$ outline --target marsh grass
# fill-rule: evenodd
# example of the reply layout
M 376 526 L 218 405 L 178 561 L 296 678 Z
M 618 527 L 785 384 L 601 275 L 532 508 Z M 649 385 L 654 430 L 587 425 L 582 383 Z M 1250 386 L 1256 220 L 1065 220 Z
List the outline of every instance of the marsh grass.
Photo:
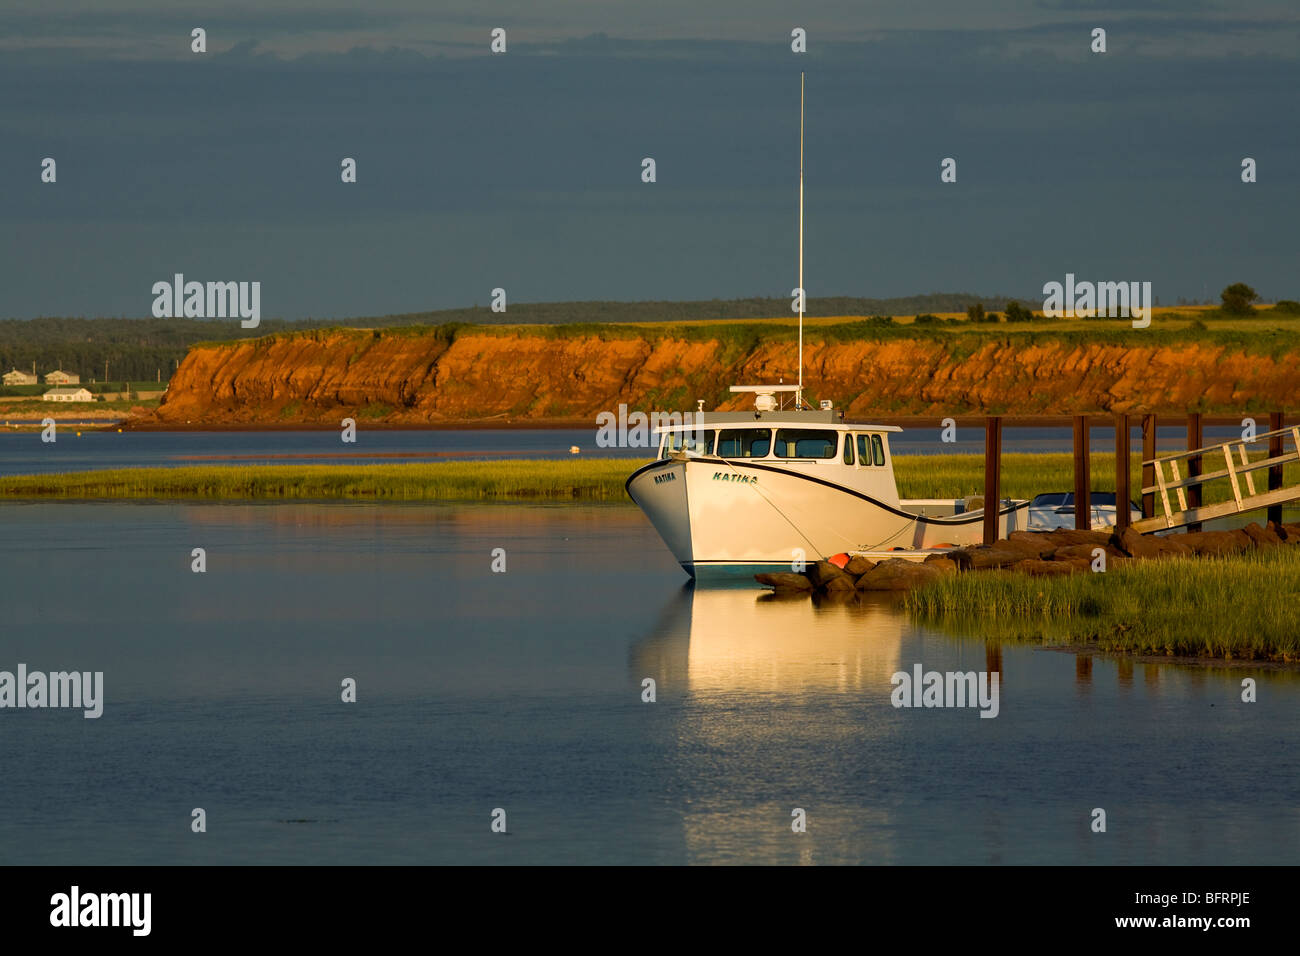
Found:
M 542 500 L 625 501 L 623 482 L 639 463 L 620 460 L 549 461 L 507 460 L 501 461 L 363 465 L 266 465 L 128 469 L 0 478 L 0 497 L 106 498 L 297 499 L 454 500 Z
M 900 498 L 929 498 L 960 497 L 983 493 L 984 461 L 982 454 L 955 454 L 951 455 L 895 455 L 894 467 Z M 1029 498 L 1041 492 L 1073 490 L 1073 456 L 1067 453 L 1003 454 L 1002 464 L 1001 491 L 1003 497 Z M 1092 489 L 1098 491 L 1114 491 L 1114 455 L 1095 454 L 1091 457 Z M 1141 457 L 1132 457 L 1134 494 L 1138 495 L 1137 480 L 1140 475 Z
M 400 464 L 278 465 L 207 465 L 191 467 L 110 470 L 0 478 L 0 497 L 133 498 L 273 498 L 435 500 L 575 500 L 627 502 L 623 482 L 642 460 L 575 459 L 558 461 L 518 460 Z M 983 456 L 974 455 L 902 456 L 894 459 L 900 494 L 903 498 L 954 498 L 983 493 Z M 1003 496 L 1026 498 L 1043 491 L 1068 490 L 1072 487 L 1072 457 L 1068 454 L 1006 454 L 1003 460 Z M 1114 491 L 1113 455 L 1093 455 L 1093 490 Z M 1226 480 L 1207 486 L 1206 503 L 1228 499 Z M 1300 483 L 1300 465 L 1289 466 L 1287 482 Z M 1139 458 L 1133 458 L 1134 497 L 1138 497 Z
M 1300 549 L 1280 547 L 1233 556 L 1130 562 L 1116 565 L 1106 572 L 1046 578 L 1011 572 L 981 572 L 952 575 L 904 596 L 903 605 L 917 621 L 963 636 L 1054 645 L 1094 645 L 1100 650 L 1157 655 L 1300 662 L 1300 631 L 1295 626 L 1295 599 L 1300 596 Z
M 983 493 L 983 456 L 978 454 L 928 456 L 904 455 L 895 457 L 894 465 L 900 498 L 958 497 Z M 1018 454 L 1003 454 L 1002 497 L 1030 498 L 1037 493 L 1073 490 L 1073 457 L 1070 453 Z M 1111 492 L 1115 490 L 1115 455 L 1111 453 L 1090 455 L 1090 488 L 1094 491 Z M 1227 478 L 1212 479 L 1203 485 L 1203 503 L 1209 504 L 1232 499 L 1231 484 Z M 1136 503 L 1141 496 L 1141 455 L 1131 457 L 1131 496 Z M 1300 463 L 1291 463 L 1284 467 L 1284 485 L 1300 484 Z M 1204 471 L 1222 470 L 1222 458 L 1205 455 Z M 1266 487 L 1266 470 L 1254 471 L 1257 488 Z M 1261 452 L 1249 457 L 1256 461 L 1267 456 Z M 1176 498 L 1171 491 L 1171 503 L 1177 508 Z M 1246 486 L 1242 478 L 1242 493 L 1246 495 Z

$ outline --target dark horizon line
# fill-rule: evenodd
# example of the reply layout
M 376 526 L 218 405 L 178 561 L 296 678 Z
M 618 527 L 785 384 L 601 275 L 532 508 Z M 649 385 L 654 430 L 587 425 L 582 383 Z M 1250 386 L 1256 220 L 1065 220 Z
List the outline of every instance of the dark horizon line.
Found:
M 716 304 L 733 305 L 744 303 L 779 306 L 776 315 L 733 316 L 728 318 L 759 318 L 786 317 L 791 298 L 783 296 L 741 296 L 726 298 L 698 299 L 590 299 L 540 300 L 507 304 L 506 312 L 493 312 L 489 306 L 479 304 L 400 312 L 355 314 L 344 316 L 304 316 L 297 319 L 268 314 L 263 320 L 294 324 L 314 322 L 338 322 L 473 312 L 502 317 L 499 324 L 510 324 L 508 317 L 511 311 L 547 309 L 597 305 L 653 307 L 657 306 L 700 307 Z M 1042 308 L 1041 297 L 1024 297 L 956 292 L 931 292 L 899 296 L 877 297 L 854 295 L 825 295 L 807 298 L 804 316 L 816 318 L 847 314 L 826 304 L 817 309 L 818 303 L 848 302 L 871 303 L 877 310 L 919 299 L 948 297 L 998 309 L 1011 301 L 1035 310 Z M 36 315 L 1 317 L 0 322 L 60 319 L 83 321 L 112 320 L 148 320 L 159 318 L 149 314 L 123 315 L 73 315 L 42 314 Z M 228 322 L 230 318 L 172 316 L 159 321 Z M 1216 304 L 1216 299 L 1158 303 L 1161 308 Z M 789 318 L 796 318 L 798 313 L 788 312 Z M 652 321 L 647 318 L 624 321 Z

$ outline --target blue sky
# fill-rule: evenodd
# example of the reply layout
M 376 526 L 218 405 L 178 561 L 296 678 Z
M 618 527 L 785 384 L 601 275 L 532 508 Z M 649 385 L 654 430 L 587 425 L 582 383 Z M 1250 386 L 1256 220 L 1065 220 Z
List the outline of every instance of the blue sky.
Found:
M 505 287 L 510 301 L 725 298 L 787 294 L 795 284 L 798 71 L 807 71 L 806 277 L 808 295 L 892 296 L 945 290 L 1032 296 L 1069 271 L 1084 279 L 1150 281 L 1161 302 L 1212 295 L 1231 281 L 1248 281 L 1269 298 L 1299 298 L 1297 212 L 1300 208 L 1300 11 L 1294 3 L 1036 2 L 829 3 L 719 2 L 606 3 L 368 3 L 363 9 L 279 0 L 241 7 L 189 3 L 55 4 L 11 0 L 0 14 L 0 237 L 5 315 L 147 315 L 152 284 L 179 271 L 196 280 L 261 280 L 263 315 L 347 317 L 487 303 L 492 287 Z M 208 30 L 208 54 L 189 53 L 189 30 Z M 790 52 L 792 27 L 808 29 L 808 54 Z M 357 158 L 358 183 L 339 182 L 342 157 Z M 508 53 L 489 53 L 489 31 L 506 28 Z M 40 183 L 40 160 L 57 159 L 58 183 Z M 1093 27 L 1107 29 L 1107 54 L 1088 51 Z M 958 182 L 939 182 L 942 158 L 957 159 Z M 1257 160 L 1259 182 L 1240 182 L 1241 159 Z M 640 182 L 641 159 L 655 157 L 658 182 Z

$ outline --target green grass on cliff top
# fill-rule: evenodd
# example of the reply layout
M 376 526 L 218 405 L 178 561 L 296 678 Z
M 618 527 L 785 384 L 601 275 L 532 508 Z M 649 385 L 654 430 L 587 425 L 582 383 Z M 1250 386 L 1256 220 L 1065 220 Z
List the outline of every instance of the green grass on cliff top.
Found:
M 1201 344 L 1216 345 L 1250 353 L 1278 356 L 1300 349 L 1300 316 L 1263 308 L 1246 317 L 1229 317 L 1211 308 L 1184 307 L 1157 310 L 1148 329 L 1133 329 L 1129 319 L 1036 319 L 1026 322 L 973 322 L 962 316 L 946 315 L 918 324 L 914 315 L 894 318 L 850 316 L 805 318 L 805 341 L 830 343 L 919 339 L 945 342 L 954 356 L 966 355 L 991 341 L 1027 345 L 1053 342 L 1071 345 L 1098 343 L 1132 347 Z M 644 339 L 651 342 L 667 338 L 695 341 L 720 341 L 728 353 L 743 354 L 763 344 L 796 339 L 798 322 L 792 317 L 767 318 L 623 324 L 586 323 L 561 325 L 480 325 L 463 323 L 432 326 L 405 326 L 383 329 L 337 327 L 275 333 L 255 339 L 196 343 L 196 347 L 266 345 L 295 338 L 323 339 L 328 336 L 348 335 L 360 341 L 385 337 L 431 338 L 446 348 L 460 335 L 513 336 L 523 334 L 545 338 L 593 337 L 604 340 Z

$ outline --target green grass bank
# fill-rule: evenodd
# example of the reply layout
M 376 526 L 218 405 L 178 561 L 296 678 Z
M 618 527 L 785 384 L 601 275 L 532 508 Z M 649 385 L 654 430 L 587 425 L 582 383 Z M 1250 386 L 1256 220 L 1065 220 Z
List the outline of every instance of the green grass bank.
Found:
M 111 498 L 480 500 L 574 500 L 626 502 L 623 483 L 642 460 L 576 459 L 557 461 L 515 460 L 397 464 L 281 465 L 207 465 L 190 467 L 125 469 L 0 478 L 0 497 Z M 903 498 L 958 497 L 982 493 L 983 456 L 973 455 L 905 456 L 895 458 L 895 471 Z M 1072 457 L 1068 454 L 1005 454 L 1003 461 L 1003 495 L 1023 499 L 1042 492 L 1072 488 Z M 1092 456 L 1093 490 L 1114 491 L 1114 455 Z M 1206 486 L 1205 502 L 1226 500 L 1231 494 L 1225 479 Z M 1300 465 L 1288 465 L 1287 483 L 1300 482 Z M 1132 458 L 1134 495 L 1140 478 L 1140 459 Z
M 996 572 L 951 575 L 907 594 L 902 605 L 921 623 L 963 636 L 977 636 L 988 640 L 1076 646 L 1089 644 L 1101 650 L 1147 655 L 1300 663 L 1300 630 L 1295 627 L 1292 597 L 1300 592 L 1300 548 L 1278 547 L 1231 556 L 1124 562 L 1103 573 L 1048 577 Z

